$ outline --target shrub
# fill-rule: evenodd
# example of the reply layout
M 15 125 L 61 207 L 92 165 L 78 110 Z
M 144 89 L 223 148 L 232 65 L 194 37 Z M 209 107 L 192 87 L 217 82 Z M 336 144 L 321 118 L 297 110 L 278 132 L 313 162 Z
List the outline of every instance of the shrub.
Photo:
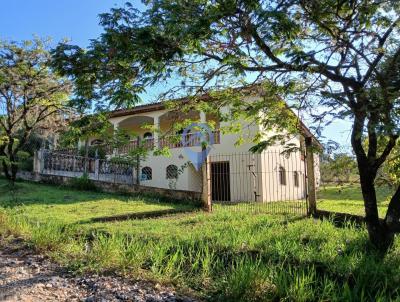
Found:
M 69 182 L 69 186 L 76 189 L 81 190 L 91 191 L 95 191 L 98 189 L 97 188 L 94 183 L 89 177 L 87 173 L 84 173 L 81 177 L 77 178 L 72 178 Z
M 23 161 L 19 162 L 19 167 L 21 171 L 33 172 L 33 158 L 31 157 L 29 158 L 28 158 Z

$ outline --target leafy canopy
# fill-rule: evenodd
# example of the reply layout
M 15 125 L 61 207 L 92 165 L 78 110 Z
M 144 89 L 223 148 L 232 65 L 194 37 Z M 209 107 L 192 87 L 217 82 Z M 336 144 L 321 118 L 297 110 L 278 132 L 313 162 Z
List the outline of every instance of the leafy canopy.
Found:
M 54 132 L 64 116 L 64 111 L 71 88 L 70 82 L 53 71 L 50 67 L 51 57 L 48 51 L 47 41 L 36 39 L 32 41 L 25 41 L 20 43 L 14 42 L 0 41 L 0 162 L 7 177 L 14 181 L 16 176 L 18 154 L 26 150 L 26 146 L 34 134 L 47 129 L 50 124 Z

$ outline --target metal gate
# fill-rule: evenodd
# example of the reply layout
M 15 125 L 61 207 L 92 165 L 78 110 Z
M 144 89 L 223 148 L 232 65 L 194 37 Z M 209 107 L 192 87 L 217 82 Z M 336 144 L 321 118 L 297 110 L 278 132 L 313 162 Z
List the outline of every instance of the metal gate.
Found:
M 248 153 L 216 154 L 211 154 L 209 157 L 210 166 L 211 192 L 211 198 L 213 203 L 231 208 L 236 210 L 241 209 L 247 209 L 275 213 L 307 214 L 307 184 L 306 165 L 304 153 L 300 151 L 288 153 L 282 153 L 282 151 L 269 151 L 258 154 Z

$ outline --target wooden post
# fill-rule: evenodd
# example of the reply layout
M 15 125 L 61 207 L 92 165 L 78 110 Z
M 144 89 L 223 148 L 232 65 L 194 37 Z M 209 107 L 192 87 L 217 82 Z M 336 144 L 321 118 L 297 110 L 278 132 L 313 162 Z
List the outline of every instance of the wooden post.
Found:
M 202 200 L 204 209 L 208 212 L 212 212 L 211 190 L 211 163 L 209 157 L 207 156 L 202 166 Z
M 312 137 L 307 137 L 305 138 L 306 148 L 306 157 L 307 175 L 308 209 L 308 214 L 313 216 L 315 215 L 317 211 L 316 200 L 316 189 L 315 172 L 314 159 L 313 146 L 313 142 Z

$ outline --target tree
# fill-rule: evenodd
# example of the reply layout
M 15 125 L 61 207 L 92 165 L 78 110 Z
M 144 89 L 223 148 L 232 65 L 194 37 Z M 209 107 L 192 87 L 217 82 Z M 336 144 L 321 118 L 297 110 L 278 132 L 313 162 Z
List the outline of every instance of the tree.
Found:
M 115 83 L 120 78 L 124 79 L 124 71 L 134 69 L 147 80 L 140 84 L 149 85 L 167 78 L 180 76 L 183 80 L 167 92 L 179 92 L 194 96 L 212 89 L 218 89 L 254 83 L 264 83 L 265 98 L 252 107 L 268 113 L 271 102 L 283 99 L 299 110 L 307 112 L 314 118 L 317 134 L 325 123 L 346 118 L 353 122 L 351 140 L 357 162 L 365 208 L 366 221 L 371 242 L 378 248 L 385 250 L 393 243 L 394 233 L 400 231 L 400 187 L 393 196 L 383 223 L 379 220 L 375 187 L 375 179 L 379 169 L 391 153 L 399 136 L 400 50 L 399 20 L 400 2 L 392 0 L 354 0 L 350 1 L 334 0 L 238 0 L 188 1 L 155 0 L 146 2 L 149 8 L 140 14 L 130 3 L 100 16 L 105 31 L 93 44 L 87 53 L 82 55 L 78 61 L 90 60 L 90 56 L 95 54 L 103 58 L 102 62 L 122 62 L 117 72 L 109 74 Z M 55 53 L 64 59 L 58 68 L 75 73 L 70 67 L 77 59 L 75 55 L 69 56 L 67 45 L 60 45 Z M 388 138 L 382 151 L 378 150 L 378 137 Z M 369 142 L 368 146 L 363 146 L 363 141 L 367 138 Z M 83 78 L 82 74 L 76 73 L 79 78 Z M 250 105 L 241 103 L 244 108 Z
M 0 42 L 0 160 L 4 173 L 9 180 L 15 181 L 18 168 L 18 156 L 23 150 L 34 132 L 55 115 L 60 115 L 66 103 L 70 89 L 70 83 L 55 73 L 51 71 L 50 66 L 51 57 L 46 48 L 46 42 L 39 40 L 20 42 Z
M 392 153 L 388 158 L 387 162 L 383 164 L 382 170 L 383 174 L 387 176 L 386 181 L 387 184 L 391 187 L 395 187 L 400 185 L 400 152 L 399 143 L 398 143 L 395 150 Z
M 346 153 L 337 153 L 332 156 L 326 155 L 322 156 L 321 167 L 321 177 L 323 182 L 335 182 L 339 184 L 344 183 L 348 183 L 351 181 L 358 180 L 357 175 L 357 164 L 355 158 L 351 156 Z
M 390 188 L 395 189 L 400 185 L 400 141 L 398 141 L 396 145 L 393 149 L 391 153 L 388 157 L 384 164 L 379 168 L 376 181 L 377 185 L 389 186 Z M 382 142 L 378 146 L 382 147 Z M 385 141 L 387 140 L 382 140 Z

